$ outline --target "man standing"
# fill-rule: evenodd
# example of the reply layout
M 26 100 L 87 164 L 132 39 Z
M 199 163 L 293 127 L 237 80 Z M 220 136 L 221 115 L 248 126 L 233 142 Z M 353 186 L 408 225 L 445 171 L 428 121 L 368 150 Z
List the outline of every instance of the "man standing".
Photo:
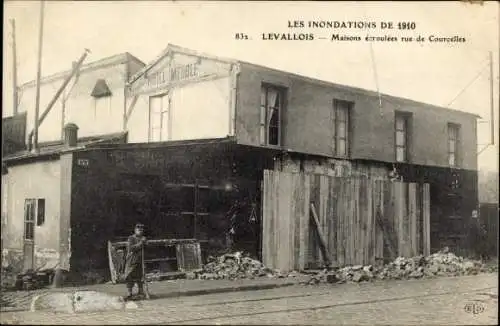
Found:
M 126 282 L 128 293 L 127 299 L 132 298 L 132 291 L 135 284 L 138 286 L 138 296 L 142 297 L 144 295 L 143 282 L 143 250 L 146 239 L 144 236 L 144 225 L 139 223 L 135 227 L 134 234 L 128 238 L 126 259 L 124 275 L 123 276 Z

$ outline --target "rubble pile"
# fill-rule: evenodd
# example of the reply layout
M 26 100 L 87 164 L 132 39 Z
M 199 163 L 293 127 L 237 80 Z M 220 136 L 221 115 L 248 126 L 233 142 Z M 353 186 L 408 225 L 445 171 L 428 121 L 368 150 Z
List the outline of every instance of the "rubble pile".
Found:
M 283 274 L 276 270 L 269 269 L 263 265 L 263 263 L 248 256 L 244 256 L 240 251 L 233 254 L 227 254 L 217 257 L 210 257 L 206 260 L 209 262 L 203 266 L 201 270 L 195 271 L 191 278 L 195 278 L 208 280 L 221 279 L 252 279 L 258 277 L 285 277 L 289 275 Z
M 418 256 L 410 258 L 400 257 L 386 265 L 376 269 L 372 265 L 366 266 L 359 265 L 355 266 L 349 266 L 334 270 L 324 270 L 312 276 L 305 284 L 332 283 L 357 282 L 369 281 L 376 279 L 416 279 L 424 277 L 444 276 L 474 275 L 484 272 L 493 272 L 497 270 L 494 265 L 488 266 L 479 261 L 470 260 L 462 257 L 459 257 L 449 251 L 447 247 L 429 256 Z

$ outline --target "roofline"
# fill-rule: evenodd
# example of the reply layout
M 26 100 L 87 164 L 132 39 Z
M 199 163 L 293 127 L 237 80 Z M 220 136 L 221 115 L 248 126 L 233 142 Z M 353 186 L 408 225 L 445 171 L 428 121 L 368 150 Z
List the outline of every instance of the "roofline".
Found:
M 245 65 L 274 72 L 285 74 L 305 81 L 327 87 L 334 87 L 346 91 L 366 96 L 374 97 L 378 98 L 379 94 L 375 91 L 357 87 L 335 83 L 290 72 L 244 61 L 237 61 L 241 65 Z M 405 103 L 409 103 L 423 107 L 447 111 L 466 115 L 477 119 L 481 119 L 480 115 L 474 113 L 448 108 L 439 106 L 415 100 L 396 96 L 384 93 L 380 93 L 380 96 L 385 99 L 394 104 L 399 105 Z
M 128 137 L 128 132 L 120 132 L 118 133 L 109 134 L 105 135 L 101 135 L 101 139 L 97 139 L 89 143 L 72 147 L 63 148 L 58 151 L 47 152 L 41 153 L 29 153 L 25 155 L 19 156 L 14 156 L 2 158 L 2 163 L 10 163 L 14 164 L 19 163 L 26 161 L 51 160 L 56 159 L 62 155 L 67 153 L 71 153 L 91 148 L 104 142 L 108 141 L 122 137 Z M 61 141 L 55 141 L 51 142 L 40 143 L 42 145 L 50 146 L 65 144 Z M 96 137 L 91 136 L 89 137 L 80 138 L 79 141 L 90 141 L 94 138 L 99 138 L 98 136 Z
M 173 44 L 169 43 L 165 49 L 154 59 L 146 65 L 130 78 L 127 84 L 130 85 L 136 81 L 159 62 L 163 58 L 171 51 L 174 51 L 186 54 L 211 60 L 214 60 L 231 64 L 237 64 L 238 60 L 216 56 L 200 52 Z
M 115 65 L 127 63 L 129 61 L 134 61 L 144 65 L 146 64 L 135 56 L 128 52 L 125 52 L 111 56 L 110 56 L 94 61 L 84 64 L 80 67 L 80 72 L 89 71 L 111 65 Z M 69 69 L 64 71 L 55 73 L 51 75 L 43 77 L 41 80 L 42 85 L 43 84 L 67 77 L 71 73 L 72 69 Z M 31 80 L 19 86 L 20 89 L 35 86 L 37 81 Z
M 171 50 L 203 58 L 225 62 L 231 64 L 245 65 L 261 69 L 263 69 L 291 76 L 307 82 L 329 87 L 334 87 L 349 92 L 372 97 L 379 97 L 379 93 L 378 92 L 357 87 L 339 84 L 290 72 L 269 67 L 235 59 L 227 58 L 211 55 L 169 43 L 167 46 L 156 58 L 146 65 L 130 78 L 127 85 L 131 85 L 148 71 L 155 65 Z M 382 93 L 380 93 L 380 97 L 396 105 L 407 104 L 411 104 L 430 109 L 445 110 L 453 113 L 461 114 L 478 119 L 482 118 L 477 114 L 468 112 L 439 106 L 415 100 Z
M 117 143 L 105 143 L 89 146 L 85 149 L 91 150 L 98 149 L 119 149 L 123 150 L 128 149 L 145 149 L 164 148 L 168 148 L 186 146 L 206 145 L 221 144 L 237 144 L 235 136 L 228 136 L 226 137 L 218 138 L 196 139 L 180 140 L 159 142 L 143 143 L 127 143 L 123 144 Z

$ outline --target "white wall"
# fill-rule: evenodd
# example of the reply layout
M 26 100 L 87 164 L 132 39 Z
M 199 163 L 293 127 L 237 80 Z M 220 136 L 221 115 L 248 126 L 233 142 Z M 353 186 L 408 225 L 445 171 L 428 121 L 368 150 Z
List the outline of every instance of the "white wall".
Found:
M 21 165 L 9 167 L 7 186 L 8 195 L 7 200 L 7 214 L 5 224 L 6 228 L 3 241 L 4 247 L 8 249 L 23 249 L 24 227 L 24 203 L 27 198 L 45 198 L 45 223 L 41 226 L 35 226 L 34 237 L 35 247 L 42 249 L 59 250 L 60 198 L 61 177 L 60 160 L 55 160 Z
M 77 124 L 79 128 L 79 137 L 83 137 L 118 132 L 122 131 L 123 125 L 124 99 L 124 87 L 126 76 L 125 63 L 82 72 L 66 103 L 65 123 L 72 122 Z M 41 125 L 39 131 L 39 142 L 61 140 L 62 114 L 62 104 L 61 96 Z M 34 123 L 35 97 L 36 90 L 34 86 L 22 88 L 19 112 L 27 111 L 27 135 L 33 129 Z M 62 78 L 42 84 L 40 94 L 40 116 L 63 82 Z M 96 82 L 100 78 L 104 78 L 113 95 L 96 108 L 95 99 L 90 95 Z M 67 92 L 75 80 L 71 80 L 66 89 Z
M 180 140 L 210 138 L 220 138 L 225 137 L 229 134 L 230 110 L 229 106 L 230 98 L 230 77 L 219 78 L 219 79 L 190 83 L 178 86 L 170 90 L 171 102 L 170 107 L 171 129 L 171 140 Z M 149 97 L 153 94 L 141 94 L 139 97 L 128 122 L 129 142 L 135 143 L 140 142 L 148 142 L 149 114 Z

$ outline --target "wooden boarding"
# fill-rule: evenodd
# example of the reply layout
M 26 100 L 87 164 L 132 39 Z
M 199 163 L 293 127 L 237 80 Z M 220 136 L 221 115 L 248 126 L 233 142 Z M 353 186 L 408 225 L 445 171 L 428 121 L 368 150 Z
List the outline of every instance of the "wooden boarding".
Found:
M 323 261 L 338 266 L 377 263 L 381 258 L 392 259 L 399 255 L 412 256 L 430 251 L 429 184 L 393 182 L 364 178 L 328 176 L 264 170 L 263 191 L 262 251 L 264 264 L 269 267 L 287 270 L 302 270 L 309 267 L 319 267 Z
M 329 266 L 331 261 L 330 257 L 330 253 L 328 252 L 327 241 L 324 235 L 318 218 L 314 204 L 311 203 L 310 206 L 313 219 L 320 242 L 320 247 L 324 260 L 326 266 Z

